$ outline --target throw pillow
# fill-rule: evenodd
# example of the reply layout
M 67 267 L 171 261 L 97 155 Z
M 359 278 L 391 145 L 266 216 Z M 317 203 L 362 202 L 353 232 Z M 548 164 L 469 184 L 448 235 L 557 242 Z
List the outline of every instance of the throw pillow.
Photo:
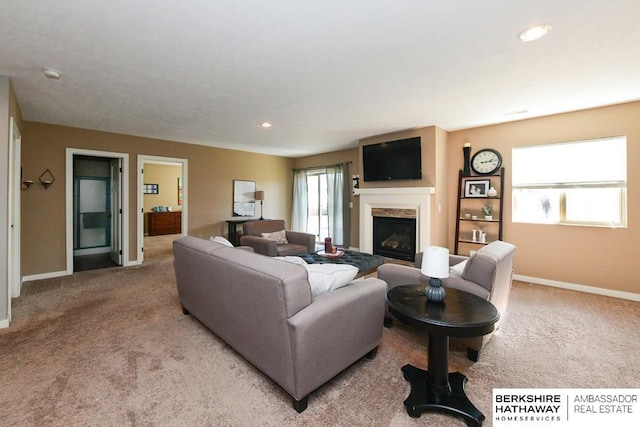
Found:
M 228 240 L 225 238 L 221 236 L 214 236 L 216 237 L 211 237 L 210 240 L 229 247 L 234 247 L 232 243 Z
M 357 267 L 345 264 L 307 264 L 303 266 L 307 269 L 308 274 L 308 278 L 312 293 L 312 297 L 316 297 L 324 293 L 329 292 L 347 285 L 353 280 L 359 271 Z
M 305 266 L 307 263 L 305 260 L 300 257 L 294 256 L 275 256 L 277 257 L 273 257 L 273 258 L 291 263 Z
M 285 229 L 280 231 L 269 233 L 261 233 L 261 237 L 271 240 L 276 241 L 277 244 L 287 244 L 288 242 L 287 238 L 286 237 L 286 233 Z
M 468 260 L 466 260 L 461 262 L 450 267 L 450 273 L 449 271 L 450 276 L 458 277 L 462 277 L 465 268 Z

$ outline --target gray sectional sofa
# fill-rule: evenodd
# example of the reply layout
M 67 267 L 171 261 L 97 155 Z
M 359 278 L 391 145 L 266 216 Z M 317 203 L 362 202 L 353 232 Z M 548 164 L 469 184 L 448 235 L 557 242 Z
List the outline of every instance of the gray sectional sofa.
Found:
M 349 285 L 312 298 L 305 267 L 237 248 L 228 247 L 215 242 L 187 236 L 176 239 L 173 244 L 179 300 L 185 314 L 191 314 L 291 395 L 294 407 L 299 413 L 306 409 L 309 394 L 365 355 L 373 359 L 382 337 L 385 303 L 386 283 L 374 278 L 358 280 Z

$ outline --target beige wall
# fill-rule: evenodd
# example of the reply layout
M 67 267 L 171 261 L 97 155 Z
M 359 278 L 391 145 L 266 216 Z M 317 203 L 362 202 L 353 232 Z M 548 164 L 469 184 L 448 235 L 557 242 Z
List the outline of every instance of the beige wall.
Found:
M 629 266 L 633 264 L 635 242 L 640 241 L 640 226 L 637 213 L 640 207 L 640 102 L 624 104 L 503 124 L 449 132 L 436 127 L 426 127 L 361 139 L 360 145 L 416 136 L 421 136 L 423 147 L 423 180 L 374 183 L 361 183 L 361 188 L 417 186 L 436 186 L 432 216 L 433 243 L 453 249 L 454 243 L 458 171 L 463 167 L 462 147 L 466 141 L 472 144 L 472 154 L 482 148 L 495 148 L 502 154 L 505 170 L 504 239 L 517 245 L 515 274 L 551 281 L 582 285 L 640 294 L 640 284 L 630 272 Z M 511 151 L 513 147 L 602 137 L 625 134 L 628 139 L 628 224 L 626 229 L 561 225 L 515 224 L 511 221 Z M 294 167 L 308 167 L 350 161 L 362 178 L 361 147 L 356 154 L 348 150 L 296 159 Z M 358 199 L 353 197 L 351 240 L 353 245 L 359 240 Z
M 462 148 L 465 141 L 472 144 L 472 154 L 482 148 L 495 148 L 502 154 L 505 170 L 504 239 L 517 245 L 515 268 L 516 274 L 556 281 L 590 286 L 640 294 L 640 282 L 631 271 L 636 257 L 634 248 L 640 239 L 639 213 L 640 209 L 640 102 L 624 104 L 497 125 L 464 130 L 449 133 L 449 197 L 454 202 L 449 204 L 449 218 L 455 218 L 456 210 L 457 174 L 462 165 Z M 521 146 L 605 137 L 615 135 L 627 135 L 628 179 L 627 193 L 628 227 L 623 229 L 562 225 L 519 224 L 511 222 L 511 148 Z M 455 221 L 449 221 L 449 248 L 453 247 Z
M 350 177 L 355 174 L 361 177 L 360 188 L 418 187 L 435 187 L 436 191 L 432 199 L 432 209 L 431 213 L 432 223 L 432 244 L 446 246 L 448 241 L 448 228 L 447 207 L 449 194 L 448 189 L 447 171 L 448 167 L 447 158 L 447 132 L 435 126 L 414 129 L 370 137 L 360 140 L 358 148 L 298 158 L 294 162 L 294 168 L 306 168 L 331 165 L 336 163 L 349 162 L 349 171 Z M 419 180 L 407 180 L 387 182 L 371 182 L 365 183 L 362 179 L 364 175 L 361 167 L 362 145 L 414 137 L 421 136 L 423 178 Z M 356 248 L 359 244 L 359 197 L 351 194 L 350 200 L 353 206 L 351 210 L 351 228 L 350 232 L 351 246 Z
M 435 186 L 433 221 L 434 243 L 453 248 L 458 172 L 462 165 L 462 145 L 471 142 L 473 152 L 485 147 L 497 149 L 502 154 L 506 171 L 504 239 L 518 246 L 515 268 L 519 275 L 635 293 L 640 293 L 640 284 L 633 280 L 629 267 L 632 263 L 634 243 L 640 239 L 640 232 L 636 212 L 640 212 L 640 120 L 640 102 L 625 104 L 504 124 L 450 132 L 434 127 L 422 128 L 362 139 L 361 144 L 421 135 L 423 143 L 423 180 L 374 184 L 378 186 Z M 264 205 L 264 217 L 283 218 L 290 224 L 291 193 L 291 169 L 350 162 L 350 174 L 361 173 L 360 148 L 295 159 L 264 155 L 30 122 L 22 123 L 24 178 L 36 177 L 47 167 L 56 175 L 56 182 L 48 191 L 36 186 L 22 193 L 23 217 L 22 232 L 23 276 L 60 271 L 65 269 L 64 194 L 65 147 L 70 147 L 130 153 L 130 250 L 132 260 L 136 253 L 136 172 L 136 154 L 184 158 L 189 160 L 189 234 L 202 237 L 219 234 L 226 235 L 226 219 L 231 217 L 232 183 L 234 179 L 253 180 L 267 195 Z M 515 224 L 511 222 L 511 147 L 601 137 L 612 135 L 628 135 L 628 227 L 624 229 L 551 225 Z M 352 196 L 354 207 L 351 211 L 351 240 L 354 247 L 358 241 L 358 199 Z M 360 181 L 363 188 L 374 186 Z
M 375 143 L 421 136 L 422 172 L 422 180 L 407 180 L 376 182 L 361 182 L 361 188 L 419 187 L 435 187 L 435 192 L 431 197 L 431 245 L 448 246 L 448 219 L 447 208 L 450 194 L 448 190 L 449 183 L 447 177 L 449 165 L 447 161 L 448 153 L 448 133 L 437 126 L 429 126 L 365 138 L 359 141 L 359 158 L 362 158 L 362 146 Z M 360 166 L 360 177 L 364 176 L 362 166 Z
M 256 181 L 257 187 L 265 190 L 268 197 L 264 205 L 264 216 L 274 218 L 284 218 L 290 223 L 291 197 L 291 172 L 293 161 L 287 158 L 124 135 L 30 122 L 25 122 L 22 139 L 24 176 L 35 180 L 47 167 L 55 174 L 56 182 L 47 190 L 35 185 L 27 191 L 22 192 L 22 270 L 23 276 L 64 271 L 66 267 L 65 250 L 65 151 L 67 147 L 129 154 L 130 186 L 128 193 L 130 210 L 129 225 L 129 243 L 130 259 L 134 261 L 137 253 L 137 224 L 136 220 L 137 204 L 137 155 L 148 155 L 188 159 L 188 234 L 206 238 L 215 235 L 227 235 L 226 219 L 232 217 L 232 181 L 236 179 Z

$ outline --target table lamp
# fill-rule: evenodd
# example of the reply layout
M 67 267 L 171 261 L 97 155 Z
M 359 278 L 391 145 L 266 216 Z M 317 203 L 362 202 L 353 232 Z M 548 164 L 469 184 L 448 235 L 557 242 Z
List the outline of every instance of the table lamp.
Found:
M 426 246 L 423 251 L 423 257 L 421 267 L 421 273 L 430 277 L 429 286 L 426 287 L 425 292 L 428 300 L 435 302 L 443 302 L 446 296 L 446 292 L 442 285 L 441 279 L 449 277 L 449 253 L 447 248 L 432 246 Z

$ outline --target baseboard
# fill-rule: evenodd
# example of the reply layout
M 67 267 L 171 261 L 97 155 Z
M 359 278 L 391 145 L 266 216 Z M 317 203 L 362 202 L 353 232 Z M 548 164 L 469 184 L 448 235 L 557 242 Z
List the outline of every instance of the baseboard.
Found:
M 564 282 L 526 276 L 516 274 L 514 277 L 515 280 L 553 287 L 561 288 L 610 297 L 640 302 L 640 294 L 625 292 L 602 288 Z
M 27 276 L 23 276 L 22 281 L 22 283 L 37 280 L 47 279 L 59 277 L 66 276 L 68 275 L 66 271 L 59 271 L 57 272 L 53 272 L 31 275 Z

